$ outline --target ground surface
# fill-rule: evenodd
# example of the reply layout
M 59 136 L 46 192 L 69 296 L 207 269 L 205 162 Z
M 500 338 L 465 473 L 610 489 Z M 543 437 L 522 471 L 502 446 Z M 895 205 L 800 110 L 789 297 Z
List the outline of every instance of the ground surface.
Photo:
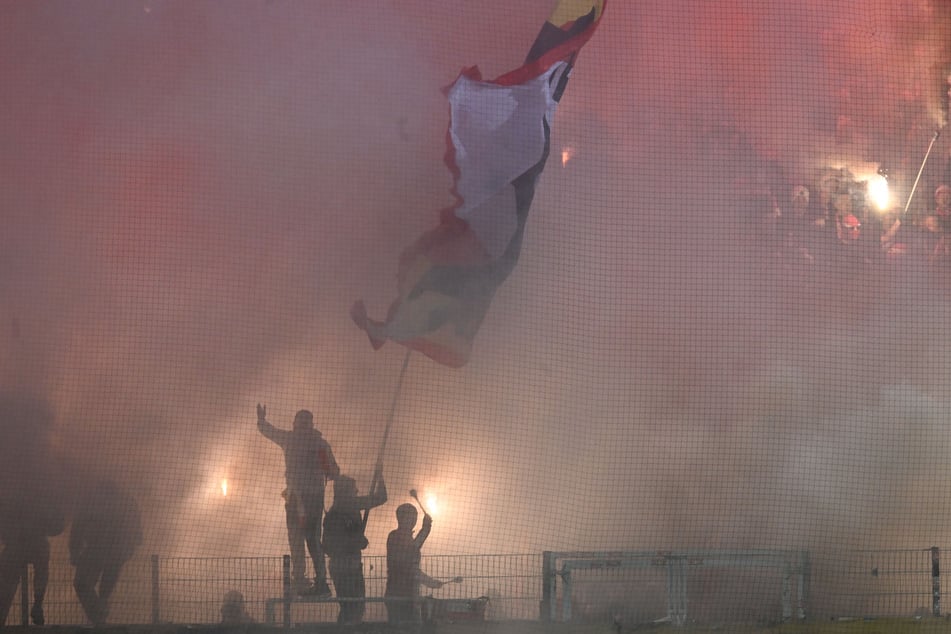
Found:
M 645 632 L 660 634 L 726 633 L 733 634 L 951 634 L 951 621 L 947 618 L 925 618 L 921 619 L 883 619 L 805 623 L 764 626 L 729 624 L 678 627 L 652 624 L 621 626 L 621 634 Z M 522 621 L 518 622 L 488 622 L 464 624 L 441 624 L 423 630 L 420 634 L 616 634 L 619 630 L 610 624 L 568 624 Z M 100 632 L 119 634 L 275 634 L 288 631 L 278 627 L 258 625 L 233 627 L 169 625 L 155 626 L 117 626 L 94 629 L 90 627 L 54 626 L 44 628 L 6 627 L 6 631 L 36 634 L 38 630 L 60 634 L 93 634 Z M 338 627 L 333 625 L 299 626 L 288 630 L 296 634 L 398 634 L 382 622 L 355 627 Z

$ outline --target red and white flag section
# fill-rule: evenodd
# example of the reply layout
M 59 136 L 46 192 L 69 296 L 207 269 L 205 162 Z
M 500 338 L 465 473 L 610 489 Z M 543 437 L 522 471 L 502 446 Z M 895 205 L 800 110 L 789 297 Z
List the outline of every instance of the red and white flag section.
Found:
M 369 318 L 362 300 L 355 303 L 350 314 L 357 325 L 366 331 L 375 349 L 390 339 L 418 351 L 443 364 L 457 368 L 468 361 L 473 341 L 495 292 L 513 270 L 519 256 L 524 229 L 536 184 L 548 157 L 551 122 L 578 50 L 591 37 L 603 13 L 604 0 L 562 0 L 545 23 L 523 66 L 492 81 L 483 81 L 476 67 L 464 70 L 447 91 L 450 107 L 446 162 L 453 174 L 456 204 L 441 212 L 439 224 L 403 252 L 397 270 L 399 297 L 393 302 L 383 323 Z

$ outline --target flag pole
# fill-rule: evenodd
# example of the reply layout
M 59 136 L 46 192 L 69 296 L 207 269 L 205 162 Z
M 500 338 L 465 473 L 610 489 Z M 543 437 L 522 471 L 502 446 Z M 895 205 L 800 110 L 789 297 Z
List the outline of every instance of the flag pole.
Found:
M 918 172 L 902 214 L 902 219 L 906 216 L 923 171 L 934 145 L 942 130 L 940 126 L 935 131 L 932 138 Z
M 402 365 L 398 380 L 396 389 L 393 396 L 389 413 L 371 482 L 369 494 L 371 498 L 376 492 L 380 478 L 382 475 L 383 459 L 388 438 L 394 418 L 395 412 L 402 386 L 405 373 L 409 362 L 412 349 L 407 348 Z M 365 509 L 362 521 L 364 529 L 367 525 L 370 509 Z

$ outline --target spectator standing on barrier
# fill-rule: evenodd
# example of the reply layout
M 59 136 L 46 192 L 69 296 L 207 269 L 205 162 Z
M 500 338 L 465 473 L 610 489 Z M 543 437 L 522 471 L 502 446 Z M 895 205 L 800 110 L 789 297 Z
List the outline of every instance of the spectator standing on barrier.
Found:
M 289 546 L 291 554 L 293 588 L 299 595 L 324 597 L 332 595 L 326 580 L 326 568 L 321 545 L 321 533 L 326 479 L 335 479 L 341 473 L 329 444 L 314 426 L 313 415 L 309 410 L 298 410 L 293 422 L 293 429 L 289 431 L 276 428 L 266 420 L 266 407 L 259 404 L 257 408 L 257 425 L 260 433 L 283 449 L 285 461 L 285 472 L 287 488 L 284 494 Z M 313 586 L 309 585 L 306 574 L 305 542 L 313 564 L 315 577 Z
M 74 587 L 77 596 L 89 620 L 96 626 L 106 624 L 109 613 L 109 600 L 118 583 L 121 571 L 143 541 L 143 535 L 140 511 L 134 498 L 121 490 L 114 481 L 106 479 L 99 482 L 82 500 L 74 517 L 69 539 L 70 563 L 75 566 Z
M 27 579 L 27 566 L 33 565 L 33 605 L 30 612 L 30 617 L 34 625 L 45 625 L 45 617 L 43 606 L 49 578 L 50 547 L 48 538 L 62 533 L 65 527 L 65 517 L 60 507 L 47 496 L 31 497 L 22 494 L 0 503 L 0 538 L 5 546 L 0 554 L 0 628 L 5 624 L 17 588 L 22 584 L 22 592 L 28 592 Z
M 372 509 L 385 503 L 387 499 L 386 487 L 381 472 L 374 478 L 379 484 L 378 489 L 365 496 L 359 496 L 355 479 L 340 474 L 334 481 L 334 500 L 324 519 L 322 550 L 328 557 L 330 575 L 333 581 L 336 595 L 339 599 L 360 599 L 366 597 L 365 582 L 362 566 L 362 551 L 369 545 L 365 535 L 365 527 L 360 511 Z M 356 624 L 362 621 L 365 610 L 365 601 L 341 601 L 337 622 L 341 624 Z
M 387 580 L 385 593 L 388 618 L 389 624 L 414 624 L 420 622 L 419 589 L 420 584 L 433 588 L 441 588 L 445 583 L 426 575 L 420 568 L 421 549 L 432 529 L 432 517 L 424 511 L 422 527 L 414 537 L 413 533 L 418 517 L 418 512 L 414 505 L 405 502 L 396 509 L 396 514 L 398 527 L 389 534 L 387 542 Z

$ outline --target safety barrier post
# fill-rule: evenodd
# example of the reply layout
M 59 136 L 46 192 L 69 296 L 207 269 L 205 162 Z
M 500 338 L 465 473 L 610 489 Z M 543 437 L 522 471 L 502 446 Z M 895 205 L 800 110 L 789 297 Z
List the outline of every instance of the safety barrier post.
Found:
M 556 583 L 554 565 L 555 565 L 553 551 L 543 551 L 542 588 L 542 598 L 540 604 L 540 621 L 555 621 L 555 607 Z
M 940 574 L 940 548 L 934 545 L 931 549 L 932 575 L 932 610 L 933 616 L 938 617 L 941 615 L 941 597 Z
M 159 559 L 158 555 L 154 554 L 151 557 L 151 619 L 153 624 L 158 624 L 160 621 L 160 578 Z
M 797 616 L 800 621 L 805 620 L 809 609 L 809 597 L 811 581 L 811 560 L 809 551 L 800 551 L 800 567 L 798 589 L 798 603 Z
M 20 573 L 21 623 L 24 627 L 29 626 L 29 600 L 31 596 L 28 571 L 28 566 L 25 562 L 22 566 Z
M 289 555 L 284 555 L 282 567 L 283 595 L 283 628 L 290 628 L 291 618 L 291 608 L 293 599 L 291 583 L 291 564 Z
M 687 623 L 687 562 L 685 556 L 666 555 L 668 577 L 667 582 L 668 600 L 668 618 L 673 625 L 682 626 Z
M 563 583 L 562 598 L 562 621 L 569 622 L 573 619 L 572 612 L 572 605 L 573 589 L 572 574 L 570 568 L 563 568 L 561 575 Z

